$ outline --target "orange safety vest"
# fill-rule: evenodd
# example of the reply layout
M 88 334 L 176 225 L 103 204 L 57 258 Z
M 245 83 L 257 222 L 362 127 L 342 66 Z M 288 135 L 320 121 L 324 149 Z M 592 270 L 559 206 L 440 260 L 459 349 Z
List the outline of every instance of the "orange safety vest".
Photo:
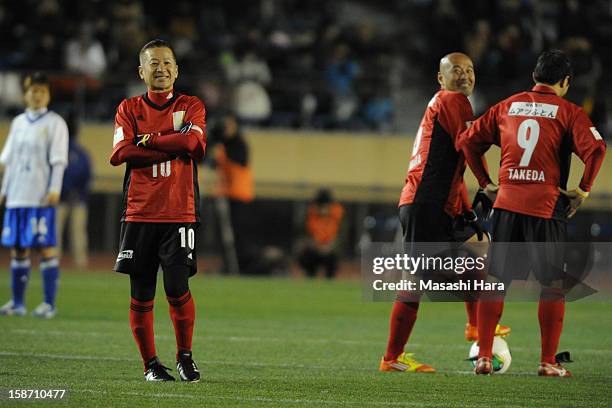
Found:
M 344 208 L 338 203 L 330 203 L 330 212 L 326 215 L 321 214 L 319 207 L 315 204 L 311 204 L 308 209 L 306 224 L 306 228 L 308 235 L 318 243 L 325 244 L 332 242 L 336 239 L 339 231 L 340 224 L 344 214 Z
M 219 145 L 215 157 L 220 178 L 220 194 L 230 199 L 245 202 L 252 202 L 255 196 L 254 191 L 254 185 L 252 173 L 249 166 L 243 166 L 230 160 L 227 156 L 224 145 Z

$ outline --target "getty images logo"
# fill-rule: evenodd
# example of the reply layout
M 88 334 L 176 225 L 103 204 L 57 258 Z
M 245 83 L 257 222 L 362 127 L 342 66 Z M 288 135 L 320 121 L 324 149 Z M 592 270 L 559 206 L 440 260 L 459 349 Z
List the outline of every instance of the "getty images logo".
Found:
M 117 258 L 117 262 L 124 259 L 132 259 L 133 257 L 133 250 L 124 250 L 119 253 Z

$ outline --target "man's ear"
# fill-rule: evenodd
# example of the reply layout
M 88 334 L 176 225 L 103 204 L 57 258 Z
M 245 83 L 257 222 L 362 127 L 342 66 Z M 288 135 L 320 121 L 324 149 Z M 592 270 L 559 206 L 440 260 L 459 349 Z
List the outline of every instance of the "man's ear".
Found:
M 443 82 L 443 74 L 442 76 L 441 72 L 438 72 L 437 76 L 437 80 L 440 86 L 443 87 L 444 83 Z
M 142 79 L 144 79 L 144 75 L 143 68 L 144 67 L 140 66 L 138 68 L 139 77 Z
M 535 84 L 536 82 L 537 84 L 537 81 L 535 77 L 535 72 L 532 72 L 532 78 Z
M 179 68 L 177 64 L 176 67 L 176 78 L 174 79 L 178 78 L 179 74 Z
M 570 84 L 571 77 L 570 76 L 566 76 L 563 81 L 563 87 L 568 88 L 569 88 Z

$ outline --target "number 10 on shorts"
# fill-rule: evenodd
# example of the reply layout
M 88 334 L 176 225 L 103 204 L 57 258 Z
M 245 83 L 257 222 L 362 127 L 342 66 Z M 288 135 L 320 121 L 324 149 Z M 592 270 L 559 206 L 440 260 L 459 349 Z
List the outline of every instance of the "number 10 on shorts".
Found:
M 181 247 L 184 248 L 188 247 L 190 250 L 194 250 L 195 246 L 195 232 L 193 228 L 180 227 L 178 230 L 179 232 L 181 243 Z

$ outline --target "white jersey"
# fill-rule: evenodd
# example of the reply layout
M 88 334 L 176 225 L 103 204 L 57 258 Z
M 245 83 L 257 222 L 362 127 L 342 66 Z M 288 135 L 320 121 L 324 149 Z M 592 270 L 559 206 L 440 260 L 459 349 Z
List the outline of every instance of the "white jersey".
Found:
M 51 167 L 55 165 L 61 165 L 66 166 L 68 161 L 68 129 L 66 123 L 61 116 L 52 111 L 44 109 L 35 111 L 27 110 L 12 121 L 7 140 L 0 156 L 0 161 L 5 167 L 3 189 L 6 195 L 6 208 L 31 207 L 40 207 L 49 191 Z

